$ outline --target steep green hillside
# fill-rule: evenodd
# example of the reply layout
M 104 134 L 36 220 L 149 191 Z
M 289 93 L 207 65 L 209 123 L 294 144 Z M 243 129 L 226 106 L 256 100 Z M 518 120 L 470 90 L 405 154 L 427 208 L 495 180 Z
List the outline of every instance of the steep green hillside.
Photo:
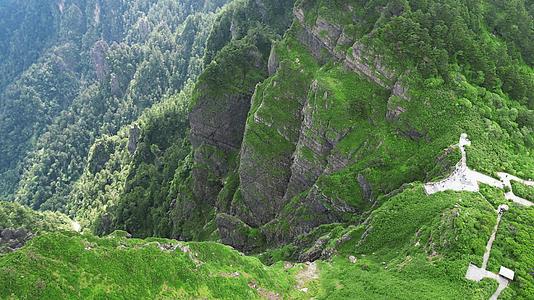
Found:
M 530 299 L 534 297 L 533 249 L 534 125 L 534 6 L 529 1 L 383 0 L 240 0 L 211 2 L 155 1 L 104 3 L 124 17 L 91 20 L 92 4 L 81 14 L 90 20 L 79 35 L 71 31 L 60 36 L 74 41 L 52 45 L 53 34 L 36 43 L 47 49 L 36 64 L 29 65 L 2 91 L 1 140 L 0 188 L 7 197 L 37 208 L 65 211 L 88 229 L 84 234 L 45 233 L 17 252 L 0 256 L 0 298 L 79 298 L 374 299 L 486 299 L 502 289 L 498 299 Z M 513 282 L 497 275 L 502 265 L 516 272 Z M 90 31 L 90 23 L 106 23 L 100 30 Z M 71 5 L 70 14 L 70 29 L 78 11 Z M 17 114 L 29 119 L 16 123 Z M 90 49 L 82 46 L 90 36 Z M 31 62 L 33 53 L 24 53 Z
M 329 259 L 306 264 L 278 263 L 266 267 L 256 258 L 247 257 L 226 246 L 214 243 L 188 243 L 152 238 L 146 240 L 128 239 L 125 232 L 117 232 L 102 238 L 86 235 L 60 233 L 44 235 L 36 238 L 22 250 L 0 257 L 0 294 L 2 298 L 24 299 L 73 298 L 145 298 L 270 299 L 382 299 L 386 298 L 407 299 L 488 299 L 496 287 L 495 281 L 485 280 L 479 283 L 469 281 L 463 278 L 469 262 L 480 264 L 487 239 L 495 223 L 494 203 L 490 203 L 480 194 L 450 192 L 427 196 L 420 184 L 413 184 L 372 213 L 365 225 L 347 227 L 338 225 L 321 238 L 326 241 L 326 252 L 334 255 Z M 490 268 L 504 264 L 516 269 L 517 279 L 501 294 L 501 299 L 528 299 L 534 292 L 528 262 L 533 253 L 529 246 L 528 232 L 532 217 L 532 210 L 514 208 L 504 215 L 502 228 L 514 228 L 514 232 L 504 230 L 499 232 Z M 504 240 L 512 241 L 523 257 L 513 264 L 506 254 L 510 243 Z
M 131 299 L 258 299 L 294 293 L 291 289 L 294 281 L 290 275 L 298 270 L 285 271 L 282 264 L 267 268 L 256 259 L 244 256 L 226 246 L 213 243 L 183 243 L 163 239 L 133 240 L 127 239 L 118 232 L 112 236 L 100 238 L 88 235 L 50 234 L 34 239 L 29 246 L 15 253 L 0 257 L 0 297 L 4 299 Z
M 0 137 L 3 142 L 0 146 L 0 197 L 30 205 L 36 209 L 64 210 L 73 182 L 77 180 L 83 170 L 90 145 L 101 135 L 114 135 L 121 128 L 139 117 L 143 110 L 158 102 L 166 95 L 178 92 L 188 80 L 194 80 L 203 68 L 204 51 L 216 10 L 225 4 L 226 0 L 205 2 L 191 1 L 47 1 L 20 6 L 10 1 L 0 7 L 0 16 L 20 11 L 21 24 L 11 22 L 9 17 L 5 17 L 7 36 L 1 39 L 6 47 L 2 47 L 2 69 L 22 62 L 20 76 L 9 71 L 11 81 L 0 85 Z M 41 38 L 33 40 L 28 39 L 35 34 Z
M 72 221 L 66 216 L 60 213 L 54 212 L 36 212 L 27 207 L 25 207 L 15 203 L 5 202 L 0 202 L 0 228 L 22 228 L 34 232 L 46 232 L 62 230 L 72 230 Z
M 286 12 L 293 6 L 290 2 L 276 6 L 270 2 L 235 1 L 221 11 L 208 38 L 205 59 L 206 69 L 192 87 L 151 112 L 116 137 L 106 137 L 92 146 L 87 169 L 68 200 L 71 214 L 76 214 L 97 233 L 108 233 L 116 229 L 126 230 L 139 238 L 154 235 L 185 239 L 217 239 L 248 252 L 285 244 L 321 225 L 334 223 L 361 224 L 374 209 L 384 203 L 404 185 L 416 181 L 427 182 L 447 176 L 459 160 L 459 153 L 454 145 L 461 133 L 467 133 L 474 144 L 469 150 L 469 166 L 492 176 L 503 171 L 525 178 L 534 177 L 532 100 L 528 90 L 533 81 L 527 40 L 533 32 L 527 30 L 514 38 L 506 34 L 506 21 L 491 19 L 497 12 L 511 16 L 512 10 L 494 2 L 462 3 L 442 2 L 431 4 L 418 1 L 392 3 L 345 1 L 299 1 L 292 11 L 295 20 L 281 41 L 277 41 L 283 29 L 274 25 L 272 15 L 281 10 Z M 533 19 L 519 3 L 518 27 Z M 186 113 L 190 122 L 183 123 Z M 473 24 L 471 17 L 481 21 Z
M 28 241 L 39 234 L 50 232 L 80 230 L 79 226 L 66 216 L 57 212 L 37 212 L 15 203 L 5 202 L 0 202 L 0 253 L 11 252 L 23 246 Z
M 71 193 L 70 212 L 98 233 L 108 233 L 116 229 L 123 229 L 139 237 L 155 235 L 186 239 L 216 239 L 215 210 L 227 207 L 228 200 L 222 199 L 221 182 L 223 177 L 236 177 L 237 157 L 254 87 L 268 76 L 267 65 L 272 41 L 280 38 L 283 29 L 278 21 L 281 16 L 274 17 L 278 10 L 291 11 L 292 1 L 275 4 L 268 1 L 262 6 L 256 1 L 236 1 L 221 10 L 208 39 L 206 53 L 217 52 L 213 58 L 204 57 L 208 64 L 196 83 L 185 88 L 179 95 L 170 97 L 146 112 L 142 117 L 131 125 L 139 130 L 125 129 L 115 137 L 105 137 L 92 147 L 87 168 Z M 231 197 L 235 191 L 231 190 L 226 192 Z M 96 156 L 98 167 L 93 167 Z M 232 36 L 224 36 L 231 31 Z

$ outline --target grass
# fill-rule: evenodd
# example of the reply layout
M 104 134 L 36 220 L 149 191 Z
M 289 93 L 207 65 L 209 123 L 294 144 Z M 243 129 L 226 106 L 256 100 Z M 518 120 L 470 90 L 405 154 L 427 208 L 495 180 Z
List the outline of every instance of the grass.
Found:
M 63 299 L 67 298 L 104 299 L 262 299 L 278 294 L 287 299 L 389 299 L 487 299 L 496 288 L 496 281 L 484 280 L 479 283 L 465 280 L 464 276 L 469 262 L 480 264 L 487 240 L 495 223 L 495 207 L 502 199 L 492 199 L 498 194 L 489 187 L 483 187 L 481 194 L 447 192 L 426 196 L 420 184 L 412 184 L 374 210 L 365 224 L 357 226 L 327 225 L 316 228 L 309 241 L 300 239 L 300 243 L 313 243 L 318 237 L 330 236 L 326 246 L 335 250 L 332 259 L 317 262 L 319 277 L 299 284 L 308 288 L 307 294 L 297 289 L 299 273 L 307 267 L 298 263 L 289 268 L 281 261 L 293 257 L 295 248 L 291 245 L 276 248 L 259 255 L 261 259 L 273 264 L 267 267 L 257 258 L 245 256 L 229 247 L 213 242 L 184 242 L 154 238 L 143 240 L 126 238 L 126 232 L 116 232 L 104 238 L 67 232 L 49 233 L 37 237 L 21 250 L 0 257 L 0 299 Z M 503 294 L 504 299 L 528 299 L 533 289 L 528 267 L 534 253 L 528 246 L 533 242 L 528 232 L 534 216 L 533 210 L 513 206 L 504 216 L 491 254 L 489 268 L 493 271 L 501 265 L 513 268 L 518 277 Z M 357 260 L 354 264 L 348 261 L 349 254 L 355 256 Z M 177 250 L 167 250 L 176 245 Z
M 284 271 L 280 264 L 269 267 L 264 266 L 258 259 L 244 256 L 229 247 L 214 243 L 179 243 L 184 251 L 160 250 L 159 244 L 176 245 L 176 241 L 157 239 L 140 240 L 117 237 L 97 238 L 93 236 L 62 233 L 52 233 L 36 238 L 25 248 L 17 252 L 0 257 L 0 299 L 10 299 L 152 299 L 200 298 L 207 299 L 259 299 L 266 293 L 290 294 L 293 283 L 289 272 Z M 251 288 L 253 282 L 258 288 Z
M 375 210 L 362 228 L 354 230 L 351 238 L 336 248 L 338 252 L 331 262 L 321 262 L 322 275 L 317 290 L 317 299 L 344 299 L 348 298 L 369 299 L 415 299 L 488 299 L 498 285 L 494 281 L 484 280 L 479 283 L 467 281 L 463 278 L 469 262 L 481 263 L 486 242 L 495 223 L 495 210 L 481 195 L 474 193 L 441 193 L 430 196 L 425 195 L 420 184 L 414 184 L 390 199 Z M 349 263 L 348 255 L 354 255 L 358 260 L 355 264 Z
M 531 201 L 534 201 L 534 187 L 525 185 L 521 183 L 514 181 L 511 182 L 513 192 L 518 196 Z
M 511 284 L 511 288 L 506 290 L 502 298 L 505 299 L 530 299 L 534 293 L 534 285 L 532 263 L 534 260 L 534 250 L 532 246 L 534 243 L 534 237 L 532 234 L 532 224 L 534 224 L 534 209 L 521 207 L 514 204 L 509 204 L 510 210 L 503 215 L 492 250 L 488 266 L 488 269 L 496 273 L 502 265 L 515 271 L 516 279 Z
M 496 286 L 496 282 L 484 281 L 479 284 L 474 284 L 458 278 L 453 279 L 447 275 L 447 265 L 437 265 L 430 263 L 424 256 L 406 257 L 404 261 L 391 263 L 382 263 L 378 257 L 372 256 L 359 257 L 355 264 L 350 263 L 346 257 L 337 256 L 331 263 L 324 263 L 320 264 L 323 274 L 321 278 L 316 299 L 486 299 L 491 295 L 492 291 Z

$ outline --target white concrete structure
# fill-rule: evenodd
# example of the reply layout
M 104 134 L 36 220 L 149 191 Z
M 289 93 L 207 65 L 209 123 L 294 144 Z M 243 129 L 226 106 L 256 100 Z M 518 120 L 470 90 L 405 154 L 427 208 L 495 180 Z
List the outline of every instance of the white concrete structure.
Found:
M 514 271 L 503 266 L 500 267 L 499 275 L 503 277 L 508 279 L 509 280 L 513 280 L 515 275 Z
M 466 274 L 466 279 L 478 282 L 485 278 L 494 279 L 499 283 L 498 287 L 494 293 L 490 298 L 490 300 L 497 300 L 502 291 L 507 287 L 509 283 L 508 279 L 504 277 L 486 270 L 482 268 L 479 268 L 471 263 Z
M 467 138 L 467 134 L 463 133 L 457 145 L 459 147 L 461 154 L 461 159 L 456 166 L 455 169 L 449 177 L 441 181 L 425 184 L 424 189 L 428 195 L 449 190 L 452 191 L 456 191 L 479 192 L 479 182 L 496 188 L 503 189 L 508 188 L 509 192 L 505 192 L 505 198 L 518 204 L 529 207 L 534 205 L 531 201 L 518 197 L 513 193 L 512 189 L 511 180 L 516 181 L 528 186 L 534 186 L 534 181 L 528 180 L 524 180 L 515 176 L 502 172 L 498 173 L 500 180 L 496 179 L 492 177 L 470 169 L 467 165 L 467 158 L 465 146 L 471 146 L 471 141 Z
M 81 226 L 78 222 L 74 221 L 72 221 L 71 224 L 72 229 L 76 232 L 81 232 Z
M 532 187 L 534 187 L 534 181 L 528 180 L 524 180 L 515 176 L 505 173 L 501 172 L 497 174 L 506 188 L 507 187 L 509 191 L 505 193 L 505 197 L 506 199 L 517 203 L 529 207 L 534 205 L 534 203 L 522 198 L 515 195 L 512 188 L 511 181 L 515 181 L 527 186 Z
M 441 181 L 425 184 L 424 189 L 428 195 L 449 190 L 456 191 L 479 192 L 479 183 L 485 184 L 500 189 L 506 189 L 505 198 L 518 204 L 529 207 L 534 205 L 531 201 L 519 197 L 514 194 L 512 188 L 511 181 L 516 181 L 528 186 L 534 186 L 534 181 L 530 180 L 524 180 L 515 176 L 502 172 L 497 174 L 500 180 L 494 178 L 470 169 L 467 165 L 467 157 L 465 147 L 472 144 L 467 137 L 467 134 L 463 133 L 457 145 L 461 153 L 461 159 L 456 166 L 455 169 L 449 177 Z M 499 286 L 489 300 L 497 300 L 502 291 L 508 286 L 510 280 L 513 280 L 515 273 L 511 270 L 502 266 L 501 267 L 498 275 L 486 270 L 492 247 L 502 216 L 509 208 L 507 204 L 503 204 L 498 207 L 496 224 L 490 237 L 487 243 L 483 258 L 482 267 L 470 264 L 465 275 L 466 279 L 478 282 L 485 278 L 490 278 L 496 280 Z

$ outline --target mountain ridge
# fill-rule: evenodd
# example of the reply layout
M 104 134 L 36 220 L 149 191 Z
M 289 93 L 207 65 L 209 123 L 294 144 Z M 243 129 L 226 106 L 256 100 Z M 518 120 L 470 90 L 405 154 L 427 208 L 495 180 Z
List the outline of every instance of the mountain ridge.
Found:
M 86 229 L 84 235 L 47 234 L 20 252 L 5 257 L 4 266 L 8 268 L 16 256 L 23 260 L 34 250 L 43 254 L 42 259 L 56 255 L 38 243 L 74 243 L 77 260 L 87 256 L 80 246 L 88 240 L 103 245 L 104 254 L 121 255 L 106 239 L 144 249 L 142 238 L 157 237 L 201 242 L 199 248 L 211 249 L 210 242 L 221 242 L 271 265 L 281 282 L 272 291 L 255 281 L 265 278 L 259 272 L 244 280 L 225 264 L 223 274 L 209 276 L 208 285 L 225 281 L 243 296 L 266 298 L 350 298 L 352 292 L 361 297 L 488 298 L 495 292 L 496 282 L 487 279 L 477 283 L 464 279 L 469 263 L 478 264 L 495 223 L 494 211 L 506 203 L 511 209 L 503 216 L 489 260 L 488 271 L 496 273 L 501 265 L 515 269 L 517 278 L 501 294 L 502 299 L 528 299 L 534 290 L 528 263 L 534 253 L 529 249 L 532 209 L 511 202 L 498 187 L 482 183 L 476 193 L 444 191 L 429 194 L 424 187 L 452 175 L 460 158 L 479 173 L 498 179 L 501 171 L 523 179 L 534 178 L 534 99 L 528 91 L 534 88 L 532 65 L 532 9 L 524 0 L 502 3 L 495 1 L 339 1 L 306 0 L 292 1 L 244 0 L 190 5 L 191 11 L 181 11 L 182 1 L 136 1 L 125 9 L 141 9 L 126 19 L 110 19 L 111 23 L 127 20 L 125 42 L 98 40 L 91 49 L 91 71 L 96 79 L 49 128 L 54 128 L 27 147 L 37 147 L 26 162 L 15 200 L 37 209 L 65 211 Z M 211 287 L 199 286 L 172 294 L 187 297 L 228 298 L 230 294 L 219 294 Z M 516 180 L 505 186 L 530 202 L 533 187 Z M 473 140 L 465 158 L 455 143 L 464 132 Z M 158 279 L 148 297 L 172 288 Z M 85 286 L 79 291 L 76 280 L 68 284 L 79 293 L 107 294 Z M 283 261 L 299 262 L 304 274 L 283 267 Z M 164 7 L 180 12 L 174 28 L 166 23 L 176 19 Z M 385 290 L 379 280 L 389 282 L 392 290 Z M 23 286 L 32 282 L 10 278 Z M 116 238 L 130 233 L 134 240 Z M 153 245 L 147 251 L 154 255 L 158 247 Z M 87 266 L 103 257 L 92 257 Z M 0 294 L 15 293 L 6 287 Z M 179 253 L 177 248 L 162 256 Z

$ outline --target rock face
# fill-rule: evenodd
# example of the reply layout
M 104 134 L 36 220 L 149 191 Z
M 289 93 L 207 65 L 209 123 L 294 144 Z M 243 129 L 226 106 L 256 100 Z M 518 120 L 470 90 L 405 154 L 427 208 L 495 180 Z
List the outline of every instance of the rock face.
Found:
M 299 193 L 310 188 L 324 171 L 327 161 L 326 159 L 332 149 L 333 145 L 326 137 L 326 133 L 323 126 L 318 128 L 313 125 L 313 108 L 307 101 L 302 110 L 303 120 L 301 127 L 299 138 L 293 161 L 291 168 L 291 176 L 284 197 L 286 202 Z M 305 155 L 299 154 L 309 150 L 314 159 L 307 159 Z
M 134 155 L 135 151 L 136 151 L 140 136 L 140 128 L 136 125 L 134 125 L 130 128 L 129 133 L 128 146 L 127 146 L 129 154 L 132 155 Z
M 257 90 L 253 100 L 253 105 L 246 125 L 245 136 L 240 155 L 239 178 L 240 176 L 242 202 L 235 210 L 239 212 L 238 216 L 246 223 L 252 226 L 261 226 L 271 221 L 286 203 L 284 196 L 291 177 L 291 168 L 293 156 L 299 136 L 302 106 L 305 102 L 309 84 L 298 69 L 284 69 L 284 74 L 278 74 Z M 291 88 L 284 86 L 284 82 L 299 82 Z M 262 91 L 269 90 L 268 94 Z
M 191 127 L 191 142 L 194 148 L 198 148 L 203 144 L 208 144 L 223 150 L 238 150 L 241 145 L 247 115 L 250 108 L 250 99 L 251 95 L 225 95 L 218 99 L 202 98 L 195 106 L 190 114 L 189 118 Z M 216 102 L 216 108 L 213 102 Z
M 370 201 L 371 201 L 372 197 L 372 188 L 369 183 L 366 179 L 362 174 L 358 174 L 357 180 L 363 192 L 363 196 L 365 200 Z
M 256 68 L 264 70 L 267 80 L 257 86 L 250 84 L 250 90 L 210 92 L 210 85 L 197 85 L 198 97 L 189 117 L 191 128 L 190 140 L 193 147 L 192 192 L 197 201 L 216 208 L 216 224 L 221 241 L 244 251 L 253 251 L 269 243 L 285 243 L 323 224 L 346 222 L 361 214 L 366 205 L 370 206 L 374 201 L 373 187 L 364 173 L 355 173 L 345 178 L 352 184 L 343 197 L 339 197 L 320 183 L 322 178 L 330 176 L 354 164 L 357 157 L 352 154 L 359 149 L 351 149 L 347 154 L 337 147 L 348 134 L 356 130 L 350 126 L 331 125 L 335 120 L 329 119 L 329 105 L 336 101 L 327 85 L 316 80 L 314 74 L 305 72 L 309 68 L 298 60 L 290 61 L 273 46 L 268 56 L 243 52 Z M 295 28 L 296 37 L 310 52 L 320 64 L 332 58 L 342 65 L 379 86 L 389 91 L 383 95 L 384 105 L 389 96 L 391 104 L 383 117 L 393 121 L 405 111 L 403 101 L 409 101 L 408 92 L 397 73 L 383 65 L 380 57 L 344 32 L 344 28 L 319 16 L 311 27 L 304 21 L 304 12 L 298 7 L 293 11 L 297 21 Z M 219 68 L 224 68 L 224 62 L 217 61 Z M 238 31 L 237 26 L 231 27 L 230 31 Z M 361 147 L 373 147 L 364 143 Z M 312 252 L 309 257 L 316 257 Z
M 341 155 L 333 150 L 336 145 L 346 133 L 344 129 L 337 131 L 320 121 L 315 115 L 319 114 L 318 108 L 310 104 L 310 99 L 307 99 L 301 113 L 302 117 L 302 121 L 295 153 L 293 156 L 293 162 L 291 168 L 291 176 L 284 197 L 285 202 L 290 201 L 293 197 L 302 192 L 311 188 L 322 174 L 328 174 L 344 168 L 351 161 L 348 157 Z M 319 97 L 328 98 L 328 92 L 319 87 L 317 81 L 311 83 L 310 92 L 310 97 Z
M 223 187 L 222 180 L 228 174 L 230 167 L 230 157 L 238 152 L 242 141 L 246 118 L 250 107 L 250 95 L 225 95 L 219 99 L 203 98 L 196 104 L 189 116 L 191 131 L 190 139 L 194 150 L 194 160 L 197 166 L 193 169 L 194 193 L 199 200 L 214 204 L 218 194 Z
M 217 226 L 223 243 L 234 246 L 236 248 L 246 252 L 254 251 L 259 246 L 264 244 L 265 242 L 264 238 L 257 229 L 253 229 L 238 218 L 222 213 L 217 215 L 216 220 Z
M 271 76 L 275 74 L 279 66 L 279 63 L 278 58 L 275 49 L 275 47 L 271 47 L 271 52 L 269 56 L 268 65 L 268 70 L 269 76 Z
M 337 223 L 349 220 L 348 216 L 360 214 L 358 210 L 340 199 L 331 198 L 324 194 L 318 186 L 314 185 L 305 196 L 297 196 L 288 204 L 280 214 L 277 219 L 273 220 L 269 225 L 261 228 L 268 241 L 279 244 L 287 243 L 299 236 L 308 233 L 318 226 L 325 224 Z
M 359 41 L 354 41 L 345 33 L 343 28 L 335 24 L 332 24 L 319 16 L 313 26 L 307 25 L 305 21 L 304 12 L 298 5 L 294 10 L 294 16 L 298 20 L 301 27 L 298 38 L 305 45 L 309 48 L 312 53 L 317 59 L 322 60 L 324 55 L 324 50 L 332 57 L 345 65 L 348 69 L 368 78 L 377 84 L 392 91 L 392 95 L 407 99 L 409 98 L 407 88 L 401 84 L 403 83 L 397 80 L 399 76 L 396 71 L 388 68 L 384 65 L 380 56 L 376 54 Z
M 193 156 L 194 166 L 192 170 L 192 178 L 193 184 L 192 191 L 194 196 L 199 203 L 215 206 L 223 211 L 227 210 L 228 195 L 219 197 L 220 193 L 233 195 L 237 186 L 226 187 L 227 177 L 236 172 L 237 164 L 236 158 L 239 154 L 244 133 L 246 120 L 250 109 L 250 103 L 256 84 L 267 76 L 267 53 L 261 53 L 256 47 L 252 46 L 236 50 L 233 55 L 224 62 L 220 62 L 209 67 L 208 72 L 214 77 L 225 76 L 233 78 L 231 84 L 220 86 L 210 78 L 204 80 L 196 89 L 198 97 L 189 116 L 191 130 L 190 139 L 193 149 Z M 225 198 L 225 204 L 216 204 L 218 198 Z M 241 86 L 240 90 L 231 89 L 232 86 Z M 245 76 L 235 76 L 235 74 L 245 74 Z M 233 74 L 227 74 L 229 68 Z M 240 63 L 244 60 L 246 64 Z M 231 88 L 226 90 L 226 86 Z
M 403 107 L 404 102 L 409 101 L 408 91 L 406 87 L 401 83 L 401 80 L 397 80 L 392 89 L 392 93 L 388 101 L 386 117 L 389 121 L 397 121 L 402 113 L 406 112 L 406 108 Z
M 30 240 L 34 234 L 24 229 L 4 228 L 0 228 L 0 254 L 2 253 L 11 252 L 16 250 L 24 246 L 26 242 Z
M 239 160 L 239 190 L 233 200 L 230 213 L 244 223 L 238 226 L 235 221 L 230 222 L 228 218 L 218 219 L 219 231 L 224 241 L 239 248 L 245 240 L 245 236 L 237 236 L 229 230 L 244 225 L 259 228 L 268 242 L 285 243 L 299 235 L 307 233 L 319 225 L 346 221 L 359 214 L 361 210 L 336 197 L 329 197 L 317 183 L 320 178 L 341 170 L 354 162 L 349 155 L 336 150 L 336 146 L 349 132 L 351 128 L 335 128 L 321 116 L 329 107 L 317 107 L 318 102 L 328 105 L 329 91 L 304 73 L 298 61 L 292 66 L 282 65 L 274 48 L 269 55 L 268 70 L 271 78 L 257 88 L 246 124 Z M 407 92 L 395 74 L 380 63 L 380 58 L 369 51 L 360 43 L 353 41 L 344 33 L 342 28 L 319 17 L 313 26 L 309 27 L 305 24 L 303 11 L 297 7 L 294 12 L 300 26 L 296 36 L 319 62 L 328 57 L 333 57 L 352 71 L 368 78 L 373 82 L 391 91 L 391 96 L 408 101 Z M 352 179 L 360 191 L 362 199 L 370 205 L 373 201 L 373 188 L 362 173 Z M 351 49 L 346 52 L 338 50 L 343 47 Z M 285 82 L 292 82 L 292 87 L 285 86 Z
M 109 70 L 106 60 L 106 53 L 109 47 L 107 43 L 103 39 L 95 43 L 91 52 L 91 56 L 93 64 L 96 74 L 98 80 L 102 82 L 108 74 Z

